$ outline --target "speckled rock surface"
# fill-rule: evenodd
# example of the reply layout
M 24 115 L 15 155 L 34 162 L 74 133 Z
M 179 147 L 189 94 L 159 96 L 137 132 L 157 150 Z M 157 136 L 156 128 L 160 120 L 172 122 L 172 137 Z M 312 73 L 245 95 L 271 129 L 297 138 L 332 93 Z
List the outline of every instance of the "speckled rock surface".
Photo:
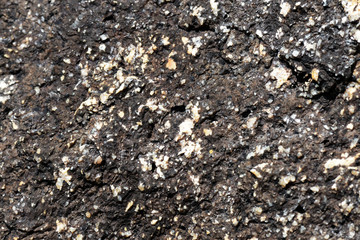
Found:
M 105 1 L 83 0 L 8 0 L 0 0 L 0 239 L 9 239 L 313 239 L 360 239 L 360 150 L 359 146 L 360 48 L 360 0 L 355 0 L 280 0 L 198 0 L 111 0 Z

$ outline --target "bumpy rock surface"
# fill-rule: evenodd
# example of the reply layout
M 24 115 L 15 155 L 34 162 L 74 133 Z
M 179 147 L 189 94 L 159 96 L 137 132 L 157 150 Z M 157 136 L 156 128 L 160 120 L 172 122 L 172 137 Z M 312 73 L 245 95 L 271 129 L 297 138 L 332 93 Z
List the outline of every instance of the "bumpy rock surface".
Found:
M 6 239 L 279 239 L 360 239 L 360 150 L 359 145 L 360 107 L 360 0 L 234 0 L 107 0 L 48 0 L 0 0 L 0 238 Z

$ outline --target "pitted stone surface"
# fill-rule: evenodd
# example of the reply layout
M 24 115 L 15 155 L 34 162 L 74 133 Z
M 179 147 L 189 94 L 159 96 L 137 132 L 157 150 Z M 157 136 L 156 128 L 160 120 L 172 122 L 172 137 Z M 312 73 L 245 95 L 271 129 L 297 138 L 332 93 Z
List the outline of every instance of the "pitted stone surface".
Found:
M 5 239 L 329 239 L 358 239 L 360 219 L 359 184 L 359 106 L 360 102 L 359 2 L 354 0 L 277 1 L 243 0 L 232 1 L 202 0 L 141 0 L 95 1 L 91 0 L 27 1 L 9 0 L 0 3 L 0 238 Z

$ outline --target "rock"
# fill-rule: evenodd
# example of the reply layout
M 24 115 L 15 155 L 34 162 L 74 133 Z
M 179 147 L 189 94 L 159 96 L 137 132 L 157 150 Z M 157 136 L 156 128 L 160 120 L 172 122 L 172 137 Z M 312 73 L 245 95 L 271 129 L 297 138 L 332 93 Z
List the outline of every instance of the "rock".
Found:
M 8 0 L 1 4 L 0 31 L 0 239 L 332 239 L 359 239 L 359 158 L 360 98 L 359 1 L 351 0 L 324 1 L 256 0 L 221 1 L 217 0 L 91 1 L 22 1 Z

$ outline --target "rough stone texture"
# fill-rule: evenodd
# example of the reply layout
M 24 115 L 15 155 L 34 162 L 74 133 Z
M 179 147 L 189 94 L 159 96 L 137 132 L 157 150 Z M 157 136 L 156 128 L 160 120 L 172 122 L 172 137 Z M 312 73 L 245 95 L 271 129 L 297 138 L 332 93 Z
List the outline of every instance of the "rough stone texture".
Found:
M 268 0 L 146 0 L 111 0 L 105 1 L 83 0 L 32 0 L 0 0 L 0 239 L 303 239 L 360 239 L 359 126 L 360 57 L 359 0 L 272 1 Z

